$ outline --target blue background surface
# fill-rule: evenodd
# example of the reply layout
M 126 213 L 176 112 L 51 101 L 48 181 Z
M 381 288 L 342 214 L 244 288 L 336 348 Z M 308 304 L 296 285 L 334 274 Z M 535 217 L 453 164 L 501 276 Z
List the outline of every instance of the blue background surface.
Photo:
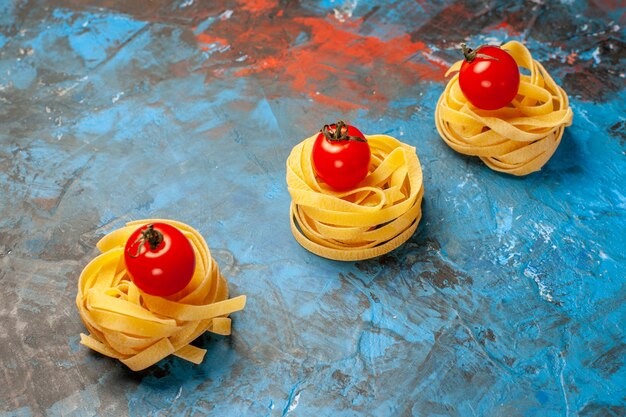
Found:
M 0 8 L 0 416 L 205 416 L 626 416 L 626 229 L 625 10 L 616 1 L 484 2 L 420 1 L 234 1 L 2 1 Z M 130 220 L 152 217 L 171 218 L 188 223 L 202 232 L 229 283 L 232 295 L 248 294 L 246 310 L 233 314 L 233 336 L 204 335 L 195 343 L 209 351 L 199 367 L 172 357 L 143 372 L 132 373 L 119 363 L 89 351 L 78 343 L 83 327 L 74 304 L 79 271 L 96 255 L 96 240 Z M 370 261 L 343 263 L 322 259 L 300 248 L 289 231 L 289 197 L 284 180 L 286 158 L 294 144 L 341 117 L 369 134 L 386 133 L 416 147 L 424 172 L 424 215 L 416 234 L 397 251 Z M 490 171 L 478 159 L 456 154 L 438 137 L 433 120 L 434 106 L 445 85 L 444 70 L 459 58 L 458 43 L 497 43 L 521 39 L 568 92 L 575 117 L 553 159 L 539 172 L 520 179 Z

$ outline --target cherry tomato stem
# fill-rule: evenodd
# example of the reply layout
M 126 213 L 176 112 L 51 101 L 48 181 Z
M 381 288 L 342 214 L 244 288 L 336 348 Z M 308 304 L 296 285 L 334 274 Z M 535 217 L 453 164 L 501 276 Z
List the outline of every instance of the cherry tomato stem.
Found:
M 152 251 L 156 250 L 161 243 L 163 242 L 164 238 L 163 234 L 159 231 L 154 229 L 154 225 L 150 224 L 147 229 L 141 231 L 140 236 L 132 243 L 131 248 L 136 247 L 136 252 L 129 255 L 133 258 L 138 257 L 141 252 L 143 243 L 148 243 Z

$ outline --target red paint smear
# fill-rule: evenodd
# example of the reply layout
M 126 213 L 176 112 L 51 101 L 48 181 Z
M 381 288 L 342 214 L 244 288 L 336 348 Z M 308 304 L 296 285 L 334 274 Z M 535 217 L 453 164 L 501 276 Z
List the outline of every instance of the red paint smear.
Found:
M 405 35 L 386 41 L 370 36 L 360 36 L 329 23 L 326 19 L 312 18 L 301 18 L 294 21 L 301 23 L 310 29 L 310 42 L 302 46 L 289 49 L 281 59 L 281 78 L 290 82 L 291 87 L 296 91 L 307 94 L 314 100 L 322 104 L 338 107 L 345 110 L 349 109 L 366 108 L 366 102 L 386 102 L 385 85 L 389 83 L 388 76 L 401 86 L 421 79 L 438 80 L 441 72 L 439 65 L 421 64 L 410 61 L 415 55 L 428 50 L 423 42 L 412 42 L 409 36 Z M 353 80 L 363 73 L 370 75 L 368 85 Z M 328 85 L 329 81 L 336 93 L 332 94 L 320 90 Z M 393 68 L 394 73 L 385 73 Z
M 255 64 L 251 67 L 242 69 L 234 73 L 236 74 L 234 75 L 243 77 L 248 76 L 268 70 L 277 68 L 281 66 L 281 62 L 278 58 L 272 57 L 268 57 L 262 59 Z
M 252 1 L 246 0 L 240 3 L 239 10 L 248 11 L 256 14 L 260 14 L 268 11 L 278 7 L 278 2 L 273 0 L 256 0 Z
M 339 29 L 324 19 L 312 18 L 301 18 L 295 20 L 303 23 L 312 30 L 311 35 L 311 43 L 315 48 L 295 48 L 293 52 L 297 60 L 305 59 L 313 65 L 322 58 L 331 57 L 334 64 L 342 64 L 339 66 L 351 67 L 357 65 L 371 66 L 381 62 L 387 65 L 395 66 L 397 65 L 410 67 L 423 77 L 433 77 L 432 68 L 423 66 L 410 62 L 411 57 L 419 52 L 427 49 L 423 42 L 411 42 L 409 35 L 400 36 L 387 41 L 371 36 L 362 36 Z
M 205 33 L 201 33 L 197 35 L 196 34 L 196 38 L 199 43 L 202 44 L 208 45 L 217 43 L 226 46 L 228 45 L 228 41 L 225 39 L 217 37 L 211 36 Z M 205 46 L 203 49 L 207 49 Z
M 309 93 L 309 97 L 321 104 L 326 105 L 331 108 L 337 108 L 343 111 L 348 111 L 362 109 L 367 109 L 366 105 L 351 101 L 348 101 L 329 96 L 325 94 L 321 94 Z
M 421 41 L 412 41 L 407 34 L 388 40 L 354 33 L 358 23 L 348 25 L 337 22 L 331 18 L 317 18 L 313 17 L 275 20 L 242 18 L 240 23 L 223 27 L 217 23 L 211 27 L 211 32 L 227 37 L 228 40 L 206 35 L 197 36 L 200 43 L 211 43 L 221 39 L 232 48 L 223 55 L 230 60 L 246 54 L 245 67 L 235 71 L 235 76 L 279 79 L 281 83 L 269 83 L 270 87 L 279 90 L 276 95 L 285 95 L 284 85 L 291 88 L 288 92 L 302 94 L 321 104 L 345 110 L 386 106 L 389 97 L 398 96 L 408 86 L 423 80 L 440 80 L 442 71 L 446 69 L 441 63 L 428 60 L 428 54 L 432 51 Z M 304 32 L 309 40 L 295 47 L 296 40 Z M 235 64 L 231 61 L 228 65 L 232 68 Z

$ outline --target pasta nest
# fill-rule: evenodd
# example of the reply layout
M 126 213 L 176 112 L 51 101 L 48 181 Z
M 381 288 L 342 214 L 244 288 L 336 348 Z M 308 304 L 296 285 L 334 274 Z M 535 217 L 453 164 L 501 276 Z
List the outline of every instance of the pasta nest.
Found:
M 96 246 L 103 253 L 94 259 L 85 267 L 80 276 L 76 301 L 80 315 L 90 334 L 81 334 L 81 343 L 99 353 L 119 360 L 134 371 L 145 369 L 172 354 L 197 364 L 202 363 L 206 350 L 188 344 L 206 331 L 224 335 L 231 334 L 231 322 L 227 314 L 243 309 L 246 301 L 245 295 L 229 299 L 227 284 L 201 235 L 188 225 L 170 220 L 151 219 L 134 221 L 102 238 Z M 167 297 L 154 296 L 142 292 L 130 279 L 125 266 L 124 255 L 124 245 L 134 230 L 146 224 L 155 222 L 168 223 L 178 228 L 190 240 L 196 259 L 196 265 L 193 277 L 187 286 L 179 292 Z
M 510 41 L 501 47 L 507 50 L 519 66 L 528 70 L 530 75 L 521 74 L 518 94 L 509 106 L 493 111 L 477 109 L 464 96 L 459 85 L 459 73 L 455 74 L 446 87 L 437 104 L 435 115 L 437 129 L 442 138 L 451 148 L 463 154 L 478 156 L 490 169 L 519 176 L 525 175 L 539 170 L 551 157 L 560 143 L 565 127 L 571 125 L 573 116 L 565 91 L 559 87 L 540 63 L 533 59 L 527 48 L 517 41 Z M 460 71 L 462 60 L 452 66 L 445 75 Z
M 421 218 L 421 204 L 423 193 L 422 170 L 414 148 L 386 135 L 366 135 L 371 151 L 369 173 L 356 188 L 343 192 L 336 192 L 315 175 L 311 155 L 316 134 L 294 147 L 287 161 L 286 181 L 292 200 L 290 211 L 292 233 L 298 242 L 306 249 L 320 256 L 330 259 L 348 261 L 367 259 L 384 254 L 398 247 L 412 236 Z

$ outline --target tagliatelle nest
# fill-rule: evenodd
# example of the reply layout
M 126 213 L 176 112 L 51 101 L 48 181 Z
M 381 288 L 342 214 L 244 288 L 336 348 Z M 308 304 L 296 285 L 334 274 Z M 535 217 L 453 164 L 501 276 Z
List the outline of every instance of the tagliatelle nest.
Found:
M 534 60 L 526 47 L 517 41 L 511 41 L 502 46 L 514 59 L 518 66 L 530 70 L 530 75 L 521 74 L 518 95 L 509 106 L 493 111 L 478 109 L 467 100 L 460 89 L 458 73 L 451 79 L 437 104 L 435 118 L 437 129 L 445 142 L 456 151 L 468 155 L 479 156 L 486 165 L 494 170 L 520 176 L 539 170 L 551 157 L 560 143 L 565 127 L 571 125 L 573 116 L 565 91 L 559 87 L 540 63 Z M 445 75 L 459 71 L 463 61 L 459 61 L 452 66 Z
M 134 371 L 145 369 L 171 354 L 175 355 L 197 364 L 201 363 L 207 351 L 188 344 L 206 331 L 224 335 L 231 334 L 231 322 L 227 314 L 244 309 L 246 296 L 228 299 L 228 287 L 205 241 L 199 233 L 188 225 L 175 221 L 151 219 L 131 222 L 125 227 L 108 234 L 98 242 L 97 247 L 102 253 L 88 264 L 81 273 L 76 301 L 80 315 L 91 335 L 80 334 L 82 344 L 104 355 L 118 359 Z M 192 279 L 182 291 L 167 297 L 154 296 L 141 292 L 128 276 L 124 259 L 124 249 L 126 242 L 134 230 L 144 225 L 156 222 L 168 223 L 178 228 L 189 240 L 192 245 L 196 259 L 196 266 Z
M 286 180 L 292 200 L 290 211 L 292 233 L 298 242 L 306 249 L 322 257 L 338 260 L 362 260 L 382 255 L 398 247 L 412 236 L 421 218 L 421 204 L 423 193 L 423 181 L 421 167 L 414 148 L 386 135 L 366 135 L 371 151 L 370 173 L 355 189 L 337 193 L 315 176 L 311 155 L 316 134 L 294 147 L 288 159 Z

